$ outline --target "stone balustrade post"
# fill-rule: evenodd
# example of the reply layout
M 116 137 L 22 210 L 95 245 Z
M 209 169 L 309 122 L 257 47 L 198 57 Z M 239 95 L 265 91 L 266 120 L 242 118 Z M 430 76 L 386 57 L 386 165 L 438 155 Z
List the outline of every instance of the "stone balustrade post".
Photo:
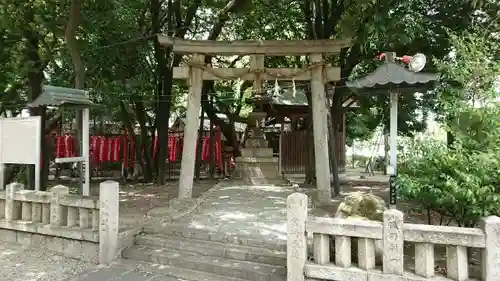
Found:
M 69 227 L 73 227 L 79 224 L 79 222 L 78 209 L 75 207 L 68 207 L 67 210 L 67 226 Z
M 38 203 L 34 202 L 30 205 L 32 205 L 32 211 L 31 218 L 33 222 L 42 222 L 42 203 Z M 36 191 L 35 193 L 37 194 L 41 194 L 40 191 Z
M 12 183 L 8 185 L 7 185 L 6 189 L 5 204 L 5 220 L 8 221 L 16 220 L 20 219 L 20 205 L 18 204 L 14 201 L 14 194 L 19 191 L 24 189 L 24 185 L 20 183 Z
M 404 252 L 403 221 L 403 213 L 395 209 L 390 209 L 383 212 L 383 273 L 386 274 L 402 275 L 404 270 L 403 268 Z
M 115 181 L 105 181 L 100 184 L 99 211 L 99 264 L 108 264 L 117 257 L 117 245 L 119 225 L 119 183 Z
M 307 248 L 306 225 L 306 221 L 308 213 L 308 199 L 307 195 L 300 193 L 294 193 L 287 197 L 287 281 L 305 281 L 304 269 L 307 259 Z
M 53 194 L 51 199 L 50 208 L 50 224 L 54 226 L 65 226 L 67 218 L 66 208 L 59 204 L 59 197 L 65 196 L 69 194 L 69 188 L 62 185 L 58 185 L 50 188 L 50 192 Z
M 492 216 L 481 219 L 481 227 L 484 232 L 486 237 L 485 241 L 486 247 L 482 251 L 482 258 L 481 262 L 482 266 L 482 280 L 491 281 L 500 281 L 500 218 L 496 216 Z

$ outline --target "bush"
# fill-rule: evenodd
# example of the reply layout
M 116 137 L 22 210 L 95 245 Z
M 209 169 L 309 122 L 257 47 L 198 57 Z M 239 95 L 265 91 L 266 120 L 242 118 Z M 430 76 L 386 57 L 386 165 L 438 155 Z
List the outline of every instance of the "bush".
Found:
M 444 124 L 448 132 L 455 140 L 450 146 L 430 140 L 414 143 L 407 150 L 396 181 L 401 198 L 419 203 L 421 208 L 430 214 L 434 211 L 450 221 L 455 221 L 459 226 L 472 227 L 484 216 L 500 214 L 500 196 L 498 192 L 500 187 L 500 110 L 499 95 L 495 88 L 500 70 L 500 63 L 493 55 L 499 52 L 498 44 L 492 44 L 488 38 L 489 31 L 478 27 L 473 27 L 478 29 L 472 33 L 450 34 L 454 52 L 454 57 L 435 62 L 442 76 L 440 86 L 436 89 L 439 99 L 436 108 L 437 115 Z
M 411 155 L 406 155 L 406 160 L 399 165 L 398 177 L 396 182 L 400 198 L 418 203 L 420 209 L 430 212 L 436 212 L 449 221 L 455 221 L 458 226 L 473 227 L 481 217 L 500 214 L 500 196 L 497 192 L 500 185 L 500 153 L 496 150 L 473 150 L 465 148 L 458 143 L 452 150 L 444 144 L 431 140 L 426 141 L 413 143 L 410 149 Z

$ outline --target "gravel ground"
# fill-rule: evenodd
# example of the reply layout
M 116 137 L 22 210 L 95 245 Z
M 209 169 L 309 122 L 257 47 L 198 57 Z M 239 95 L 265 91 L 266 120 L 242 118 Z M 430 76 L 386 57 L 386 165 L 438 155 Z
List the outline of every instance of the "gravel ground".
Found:
M 84 262 L 74 259 L 67 258 L 48 252 L 38 250 L 26 249 L 16 245 L 0 242 L 0 280 L 19 281 L 60 281 L 65 280 L 69 276 L 87 271 L 92 268 L 96 268 L 96 265 Z
M 121 265 L 113 265 L 109 267 L 104 267 L 74 259 L 68 258 L 49 252 L 33 249 L 26 249 L 18 245 L 0 242 L 0 281 L 6 280 L 13 281 L 137 281 L 163 281 L 180 280 L 164 272 L 151 274 L 148 269 L 129 265 L 125 268 Z M 125 226 L 137 226 L 149 210 L 161 206 L 167 206 L 169 201 L 177 196 L 178 182 L 169 182 L 164 186 L 146 185 L 140 184 L 121 186 L 120 195 L 120 225 Z M 208 181 L 204 181 L 194 184 L 193 197 L 197 197 L 212 187 L 216 183 Z M 98 195 L 98 185 L 92 187 L 93 194 Z
M 84 262 L 74 259 L 67 258 L 48 252 L 30 249 L 23 249 L 22 247 L 11 244 L 0 242 L 0 280 L 19 281 L 188 281 L 175 277 L 169 275 L 169 270 L 162 269 L 163 266 L 140 262 L 119 260 L 108 266 L 100 266 L 93 264 Z

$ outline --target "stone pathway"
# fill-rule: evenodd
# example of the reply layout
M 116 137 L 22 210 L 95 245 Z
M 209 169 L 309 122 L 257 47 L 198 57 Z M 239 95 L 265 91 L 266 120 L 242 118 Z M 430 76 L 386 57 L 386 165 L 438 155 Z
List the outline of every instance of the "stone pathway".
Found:
M 220 232 L 232 236 L 243 236 L 262 237 L 264 241 L 278 241 L 286 244 L 286 225 L 287 221 L 286 208 L 287 196 L 297 191 L 289 186 L 252 186 L 240 185 L 232 181 L 226 181 L 216 186 L 202 196 L 202 202 L 195 211 L 175 222 L 178 225 L 184 225 L 190 228 L 203 229 L 213 232 Z M 331 203 L 340 203 L 342 197 L 353 192 L 369 192 L 384 197 L 387 192 L 385 185 L 376 187 L 358 186 L 342 186 L 342 195 Z M 316 189 L 301 189 L 301 192 L 307 192 L 311 201 Z M 337 204 L 332 204 L 331 215 L 336 212 Z M 327 215 L 312 212 L 319 216 Z M 313 207 L 310 201 L 309 207 Z
M 294 189 L 290 187 L 270 186 L 252 186 L 236 185 L 226 186 L 223 184 L 213 188 L 203 196 L 203 201 L 197 210 L 177 221 L 176 224 L 181 224 L 191 228 L 202 229 L 220 232 L 233 236 L 243 235 L 244 236 L 262 237 L 266 240 L 280 240 L 286 243 L 286 202 L 287 196 L 293 193 Z
M 195 281 L 193 280 L 187 280 L 174 277 L 165 272 L 163 272 L 158 268 L 155 269 L 153 265 L 142 263 L 121 263 L 120 261 L 110 266 L 104 267 L 99 267 L 92 269 L 90 269 L 76 276 L 63 280 L 66 281 Z

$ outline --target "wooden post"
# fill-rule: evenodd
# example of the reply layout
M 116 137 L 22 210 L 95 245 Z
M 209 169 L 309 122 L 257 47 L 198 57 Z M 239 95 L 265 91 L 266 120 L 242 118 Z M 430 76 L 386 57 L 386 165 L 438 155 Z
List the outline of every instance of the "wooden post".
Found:
M 188 97 L 186 118 L 186 122 L 184 130 L 183 151 L 181 163 L 181 170 L 179 184 L 179 198 L 192 198 L 192 192 L 196 157 L 196 146 L 198 134 L 199 117 L 201 105 L 201 95 L 203 80 L 203 69 L 194 65 L 190 70 L 190 76 L 189 81 L 190 87 Z M 204 63 L 204 55 L 193 55 L 193 60 L 195 63 L 202 64 Z
M 313 128 L 316 176 L 318 192 L 318 203 L 323 204 L 329 203 L 331 199 L 329 151 L 328 146 L 328 130 L 327 107 L 327 102 L 324 84 L 323 81 L 323 67 L 318 65 L 311 72 L 311 88 L 312 92 L 311 94 L 313 117 Z M 322 62 L 322 54 L 312 54 L 309 61 L 313 64 L 318 64 Z
M 259 93 L 259 95 L 262 91 L 262 81 L 261 77 L 260 72 L 264 70 L 265 67 L 264 62 L 264 56 L 260 55 L 252 55 L 250 59 L 250 66 L 252 71 L 258 70 L 256 71 L 259 71 L 255 73 L 253 88 L 254 93 Z

